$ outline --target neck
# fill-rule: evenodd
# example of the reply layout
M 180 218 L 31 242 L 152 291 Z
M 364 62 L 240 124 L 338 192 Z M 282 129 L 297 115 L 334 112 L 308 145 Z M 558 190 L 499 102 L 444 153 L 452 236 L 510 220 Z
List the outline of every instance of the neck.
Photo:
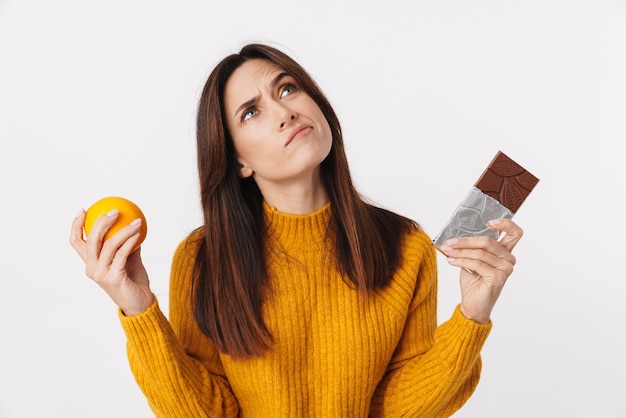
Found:
M 323 207 L 328 201 L 328 196 L 318 176 L 306 181 L 301 181 L 284 184 L 269 183 L 261 184 L 257 181 L 257 183 L 267 204 L 280 212 L 299 215 L 312 213 Z

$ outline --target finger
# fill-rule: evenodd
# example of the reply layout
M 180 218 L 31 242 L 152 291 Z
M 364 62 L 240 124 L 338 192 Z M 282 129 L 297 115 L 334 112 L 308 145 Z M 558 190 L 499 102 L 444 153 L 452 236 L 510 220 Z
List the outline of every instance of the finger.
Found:
M 515 256 L 505 248 L 491 239 L 473 239 L 477 244 L 486 243 L 483 248 L 478 247 L 466 248 L 454 248 L 444 244 L 440 247 L 444 253 L 448 258 L 448 262 L 454 265 L 461 263 L 460 267 L 464 268 L 471 271 L 475 271 L 470 265 L 480 263 L 488 267 L 502 271 L 507 274 L 511 274 L 516 261 Z
M 82 259 L 86 262 L 86 253 L 85 255 L 86 243 L 84 237 L 83 230 L 86 213 L 84 209 L 81 209 L 74 219 L 72 223 L 70 234 L 70 243 L 71 245 Z
M 111 238 L 112 239 L 119 240 L 119 246 L 113 258 L 113 263 L 123 262 L 121 267 L 125 266 L 127 260 L 130 255 L 135 252 L 135 248 L 139 240 L 140 236 L 141 219 L 138 218 L 122 229 Z
M 479 258 L 479 253 L 470 252 L 473 250 L 480 250 L 494 255 L 499 258 L 511 263 L 515 264 L 515 259 L 510 250 L 505 247 L 502 243 L 496 241 L 490 237 L 483 236 L 479 237 L 470 237 L 454 238 L 446 241 L 441 247 L 441 249 L 446 256 L 473 258 Z M 455 253 L 451 253 L 453 249 Z
M 486 225 L 492 230 L 500 232 L 503 236 L 499 241 L 504 247 L 510 251 L 514 250 L 513 249 L 523 236 L 523 230 L 515 223 L 511 220 L 507 219 L 498 219 L 494 220 L 490 220 Z
M 456 267 L 459 267 L 466 271 L 471 272 L 472 275 L 476 275 L 493 284 L 504 284 L 513 271 L 513 265 L 501 260 L 497 262 L 495 266 L 488 263 L 481 259 L 471 258 L 448 258 L 448 263 Z
M 134 248 L 138 241 L 141 223 L 141 219 L 138 218 L 126 226 L 121 229 L 105 241 L 102 247 L 100 258 L 108 266 L 114 267 L 113 265 L 115 262 L 115 267 L 124 268 L 128 256 L 132 253 Z
M 95 222 L 87 238 L 87 264 L 96 264 L 100 258 L 101 250 L 102 250 L 104 237 L 107 232 L 116 222 L 119 214 L 116 208 L 106 214 L 99 217 Z
M 516 259 L 511 252 L 507 250 L 501 245 L 495 243 L 491 240 L 493 244 L 491 245 L 487 245 L 486 248 L 453 248 L 446 245 L 442 245 L 442 250 L 446 256 L 450 259 L 458 258 L 463 259 L 477 260 L 489 266 L 505 271 L 509 270 L 509 266 L 514 266 L 516 262 Z

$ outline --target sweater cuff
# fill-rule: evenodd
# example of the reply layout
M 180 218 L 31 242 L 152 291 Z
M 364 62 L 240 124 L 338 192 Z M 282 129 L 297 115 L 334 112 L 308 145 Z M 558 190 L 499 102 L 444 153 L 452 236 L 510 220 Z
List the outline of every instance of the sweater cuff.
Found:
M 145 311 L 137 315 L 130 316 L 126 316 L 121 309 L 118 309 L 118 315 L 123 329 L 129 341 L 138 338 L 146 334 L 147 330 L 162 329 L 164 322 L 168 322 L 164 315 L 160 309 L 157 299 L 155 295 L 152 305 Z
M 466 317 L 462 312 L 459 304 L 455 309 L 452 316 L 448 322 L 449 327 L 447 331 L 451 334 L 461 336 L 461 335 L 466 336 L 466 339 L 471 341 L 476 350 L 480 351 L 492 329 L 492 322 L 490 319 L 489 323 L 483 324 L 474 321 Z
M 462 313 L 460 309 L 460 305 L 457 305 L 450 319 L 437 328 L 436 337 L 442 344 L 441 358 L 446 362 L 451 369 L 466 370 L 470 370 L 474 367 L 480 356 L 481 351 L 492 327 L 491 322 L 487 324 L 481 324 L 467 318 Z

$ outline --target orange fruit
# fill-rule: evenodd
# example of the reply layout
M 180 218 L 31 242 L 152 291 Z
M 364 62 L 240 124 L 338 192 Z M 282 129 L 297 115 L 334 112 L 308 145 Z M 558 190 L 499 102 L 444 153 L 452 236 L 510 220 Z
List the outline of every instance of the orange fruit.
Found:
M 119 212 L 117 221 L 107 232 L 104 237 L 104 240 L 108 239 L 122 228 L 126 226 L 136 219 L 141 218 L 142 221 L 140 229 L 140 235 L 139 240 L 135 246 L 134 251 L 138 248 L 144 240 L 147 234 L 147 225 L 145 217 L 142 211 L 136 204 L 129 200 L 121 197 L 113 196 L 109 196 L 101 199 L 97 201 L 87 209 L 84 226 L 85 234 L 88 235 L 97 219 L 115 209 Z

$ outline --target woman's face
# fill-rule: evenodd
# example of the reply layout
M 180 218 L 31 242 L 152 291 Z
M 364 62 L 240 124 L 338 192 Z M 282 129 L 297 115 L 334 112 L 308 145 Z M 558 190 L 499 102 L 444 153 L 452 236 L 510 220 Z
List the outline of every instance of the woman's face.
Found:
M 241 177 L 253 176 L 262 192 L 271 188 L 295 185 L 309 181 L 319 182 L 319 166 L 329 153 L 332 145 L 332 136 L 330 127 L 323 113 L 311 97 L 301 89 L 294 78 L 279 67 L 269 61 L 261 59 L 254 59 L 246 62 L 236 69 L 225 85 L 224 101 L 226 124 L 233 140 L 239 164 Z

